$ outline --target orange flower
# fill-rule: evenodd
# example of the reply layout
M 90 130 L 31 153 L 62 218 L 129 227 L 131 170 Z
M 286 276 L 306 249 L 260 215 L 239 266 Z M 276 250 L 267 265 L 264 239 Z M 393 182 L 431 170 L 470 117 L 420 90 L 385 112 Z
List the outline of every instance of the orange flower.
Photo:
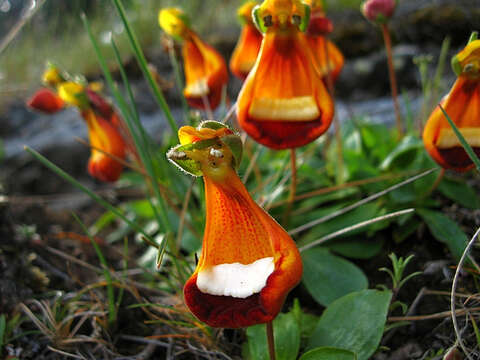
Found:
M 63 100 L 54 92 L 47 88 L 42 88 L 36 92 L 27 102 L 27 106 L 33 109 L 40 111 L 44 113 L 51 114 L 55 113 L 63 108 L 64 104 Z
M 230 69 L 232 73 L 241 79 L 244 80 L 254 65 L 258 55 L 263 37 L 262 33 L 257 29 L 253 21 L 251 13 L 256 3 L 255 1 L 248 1 L 238 9 L 238 14 L 243 25 L 239 39 L 230 60 Z
M 109 121 L 97 115 L 90 109 L 82 112 L 82 116 L 85 120 L 87 125 L 90 143 L 92 147 L 91 154 L 88 164 L 88 172 L 94 177 L 105 182 L 113 182 L 118 179 L 123 169 L 123 164 L 119 162 L 116 158 L 124 160 L 126 156 L 126 146 L 123 138 L 115 126 Z
M 222 124 L 210 121 L 201 124 L 199 128 L 184 127 L 179 130 L 179 137 L 185 141 L 194 139 L 194 143 L 185 143 L 169 151 L 168 157 L 183 169 L 196 175 L 203 175 L 205 184 L 206 204 L 206 223 L 201 254 L 196 269 L 184 286 L 184 299 L 191 312 L 202 321 L 213 327 L 238 328 L 271 321 L 280 311 L 287 294 L 300 280 L 302 275 L 302 264 L 300 255 L 293 241 L 283 228 L 260 207 L 253 200 L 236 173 L 234 166 L 239 165 L 241 153 L 241 140 Z
M 215 109 L 219 104 L 221 99 L 222 89 L 226 84 L 228 80 L 228 73 L 225 61 L 221 55 L 213 48 L 200 39 L 196 33 L 189 28 L 188 21 L 185 14 L 178 8 L 163 9 L 159 13 L 159 23 L 166 33 L 182 41 L 182 52 L 184 63 L 185 80 L 186 84 L 183 93 L 190 106 L 201 109 L 206 109 L 205 100 L 207 100 L 211 109 Z
M 258 142 L 271 148 L 278 149 L 294 148 L 310 143 L 326 131 L 331 123 L 334 111 L 333 102 L 324 85 L 314 68 L 305 35 L 301 32 L 308 22 L 308 7 L 297 0 L 266 0 L 261 6 L 257 7 L 254 13 L 261 29 L 266 30 L 257 61 L 246 80 L 237 100 L 237 116 L 241 127 Z
M 306 38 L 312 52 L 314 62 L 316 69 L 320 76 L 326 83 L 327 79 L 326 78 L 329 71 L 332 82 L 335 82 L 343 67 L 344 63 L 344 58 L 340 50 L 331 42 L 325 36 L 333 30 L 333 26 L 331 22 L 326 16 L 323 7 L 322 1 L 318 0 L 307 0 L 304 2 L 311 6 L 311 15 L 309 24 L 306 33 Z
M 447 113 L 478 156 L 480 156 L 480 40 L 473 40 L 453 59 L 453 64 L 458 77 L 452 88 L 441 103 Z M 462 172 L 470 169 L 474 166 L 452 129 L 440 108 L 437 106 L 430 116 L 424 128 L 423 138 L 426 149 L 435 161 L 442 167 Z

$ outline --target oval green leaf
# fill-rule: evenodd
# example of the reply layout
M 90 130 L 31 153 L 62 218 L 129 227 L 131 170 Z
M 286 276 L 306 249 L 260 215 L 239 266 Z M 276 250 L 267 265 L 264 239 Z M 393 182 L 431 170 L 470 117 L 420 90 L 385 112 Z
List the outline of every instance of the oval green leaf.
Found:
M 299 360 L 357 360 L 357 356 L 352 352 L 347 350 L 329 347 L 320 347 L 307 352 L 301 356 Z
M 302 253 L 302 257 L 304 265 L 303 282 L 309 292 L 316 301 L 322 305 L 327 306 L 337 299 L 347 294 L 368 288 L 368 281 L 365 275 L 357 266 L 346 260 L 332 254 L 327 250 L 320 248 L 312 248 Z
M 390 291 L 366 290 L 349 294 L 335 301 L 327 308 L 321 317 L 316 329 L 311 338 L 308 346 L 310 349 L 318 347 L 327 346 L 348 350 L 357 354 L 359 360 L 367 360 L 376 350 L 380 342 L 384 329 L 389 306 L 392 295 Z

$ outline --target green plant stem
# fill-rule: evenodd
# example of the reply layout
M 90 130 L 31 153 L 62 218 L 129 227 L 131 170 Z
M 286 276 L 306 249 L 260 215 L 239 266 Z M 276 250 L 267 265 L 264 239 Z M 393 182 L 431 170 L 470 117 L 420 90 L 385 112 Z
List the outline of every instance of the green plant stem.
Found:
M 391 90 L 395 113 L 397 130 L 399 139 L 403 137 L 404 133 L 402 123 L 399 103 L 398 100 L 398 93 L 396 77 L 393 62 L 393 58 L 391 40 L 390 33 L 387 24 L 383 24 L 381 25 L 385 46 L 387 55 L 387 59 L 388 65 Z
M 275 348 L 274 337 L 273 322 L 271 321 L 267 323 L 266 324 L 266 329 L 267 337 L 269 352 L 270 360 L 276 360 Z
M 183 94 L 184 82 L 180 69 L 179 63 L 175 53 L 175 50 L 173 42 L 170 38 L 169 40 L 167 45 L 169 57 L 174 71 L 176 85 L 178 90 L 181 101 L 184 117 L 185 123 L 190 123 L 190 125 L 194 125 L 189 114 L 189 106 Z

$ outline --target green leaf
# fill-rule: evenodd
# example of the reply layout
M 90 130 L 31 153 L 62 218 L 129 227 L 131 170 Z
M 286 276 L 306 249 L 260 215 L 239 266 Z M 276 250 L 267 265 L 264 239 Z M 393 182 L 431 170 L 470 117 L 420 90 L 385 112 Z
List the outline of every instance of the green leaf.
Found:
M 444 178 L 440 184 L 438 188 L 441 193 L 448 198 L 456 202 L 465 207 L 472 209 L 480 209 L 480 199 L 477 194 L 475 190 L 463 181 L 455 179 L 449 178 Z
M 300 357 L 300 360 L 356 360 L 357 356 L 353 352 L 346 350 L 337 348 L 329 347 L 320 347 L 315 349 L 314 349 L 307 352 Z
M 366 277 L 358 267 L 346 260 L 332 254 L 327 250 L 320 248 L 312 248 L 302 253 L 302 257 L 304 265 L 303 282 L 309 292 L 316 301 L 322 305 L 327 306 L 334 301 L 349 293 L 365 289 L 368 287 L 368 281 Z
M 418 209 L 417 211 L 427 225 L 432 235 L 438 240 L 446 244 L 455 259 L 458 261 L 461 257 L 468 242 L 468 238 L 466 235 L 455 222 L 443 214 L 439 212 L 426 209 Z
M 328 346 L 339 348 L 351 351 L 357 354 L 359 360 L 366 360 L 374 353 L 378 346 L 382 337 L 392 293 L 390 291 L 364 290 L 359 292 L 349 294 L 335 301 L 325 310 L 311 339 L 309 345 L 310 349 L 315 347 Z
M 418 149 L 423 149 L 423 144 L 422 140 L 415 136 L 407 135 L 402 140 L 398 145 L 384 160 L 380 166 L 381 170 L 389 170 L 393 168 L 393 167 L 404 168 L 415 158 Z
M 281 314 L 273 321 L 274 334 L 275 350 L 277 360 L 291 360 L 296 359 L 299 351 L 300 343 L 300 329 L 295 316 L 292 312 Z M 248 352 L 252 360 L 269 360 L 269 356 L 266 333 L 266 327 L 264 323 L 259 325 L 252 326 L 247 329 Z
M 380 236 L 376 236 L 371 238 L 367 238 L 364 236 L 358 236 L 353 239 L 338 239 L 334 241 L 329 242 L 324 246 L 332 251 L 345 257 L 356 259 L 368 259 L 378 255 L 382 248 L 384 243 L 384 239 Z
M 313 333 L 318 323 L 319 317 L 308 313 L 303 312 L 298 299 L 294 299 L 293 307 L 291 312 L 295 317 L 300 328 L 301 338 L 302 342 L 305 339 L 309 339 Z
M 5 338 L 6 320 L 6 318 L 4 314 L 1 314 L 0 317 L 0 356 L 2 353 L 3 346 L 4 344 L 6 339 Z

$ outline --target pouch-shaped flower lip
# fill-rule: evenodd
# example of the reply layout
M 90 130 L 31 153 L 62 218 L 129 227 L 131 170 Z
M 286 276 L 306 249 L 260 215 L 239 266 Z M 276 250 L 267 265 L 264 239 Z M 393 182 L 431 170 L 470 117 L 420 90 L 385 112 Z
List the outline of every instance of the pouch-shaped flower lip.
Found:
M 182 43 L 182 54 L 184 63 L 185 81 L 185 87 L 183 91 L 185 98 L 190 106 L 200 109 L 207 109 L 206 100 L 212 110 L 218 106 L 221 100 L 222 89 L 228 80 L 228 73 L 225 61 L 221 55 L 212 47 L 205 43 L 190 27 L 188 18 L 184 12 L 178 8 L 166 8 L 159 11 L 159 23 L 164 31 Z
M 52 114 L 57 112 L 64 107 L 64 102 L 56 93 L 51 90 L 47 88 L 41 88 L 34 93 L 31 98 L 27 100 L 27 106 L 35 110 L 48 114 Z
M 212 110 L 218 106 L 221 100 L 222 90 L 228 80 L 228 73 L 225 61 L 221 55 L 212 47 L 207 44 L 191 31 L 189 35 L 184 41 L 182 50 L 184 62 L 184 67 L 186 83 L 183 93 L 190 106 L 201 109 L 206 109 L 205 98 Z
M 195 316 L 209 325 L 215 327 L 237 328 L 270 321 L 278 314 L 288 292 L 299 282 L 302 272 L 301 258 L 293 240 L 270 216 L 253 201 L 235 171 L 235 163 L 231 148 L 222 142 L 231 135 L 220 123 L 208 122 L 201 128 L 184 127 L 179 130 L 179 137 L 182 142 L 179 149 L 200 164 L 199 172 L 204 177 L 205 187 L 207 216 L 202 250 L 196 270 L 184 286 L 184 297 L 187 305 Z
M 330 125 L 333 117 L 334 107 L 332 100 L 314 67 L 311 53 L 304 35 L 297 30 L 291 23 L 282 30 L 277 29 L 273 26 L 265 33 L 263 43 L 255 65 L 244 83 L 237 100 L 237 116 L 240 126 L 256 141 L 268 147 L 275 149 L 294 148 L 308 144 L 326 131 Z
M 467 141 L 472 147 L 477 156 L 480 156 L 480 81 L 470 80 L 462 75 L 457 80 L 449 93 L 441 103 L 447 113 Z M 438 164 L 447 169 L 452 169 L 461 172 L 471 170 L 474 166 L 438 105 L 429 118 L 425 126 L 423 134 L 423 138 L 426 149 Z
M 89 139 L 92 146 L 91 155 L 88 164 L 88 172 L 94 177 L 105 182 L 113 182 L 118 179 L 123 169 L 123 164 L 114 158 L 125 159 L 126 155 L 126 143 L 116 127 L 108 120 L 95 113 L 90 109 L 82 111 L 82 116 L 85 120 L 88 128 Z
M 252 11 L 257 3 L 254 1 L 246 1 L 238 10 L 238 15 L 242 24 L 243 24 L 239 39 L 233 52 L 229 64 L 231 72 L 239 78 L 244 80 L 254 65 L 259 52 L 263 36 L 261 32 L 256 27 L 252 18 Z
M 478 156 L 480 156 L 480 40 L 476 40 L 476 33 L 473 33 L 471 40 L 465 48 L 452 58 L 452 66 L 458 78 L 447 96 L 442 100 L 441 104 L 451 119 Z M 426 149 L 438 164 L 447 169 L 451 169 L 461 172 L 470 170 L 474 165 L 468 156 L 440 108 L 437 106 L 428 119 L 423 132 L 423 138 Z

